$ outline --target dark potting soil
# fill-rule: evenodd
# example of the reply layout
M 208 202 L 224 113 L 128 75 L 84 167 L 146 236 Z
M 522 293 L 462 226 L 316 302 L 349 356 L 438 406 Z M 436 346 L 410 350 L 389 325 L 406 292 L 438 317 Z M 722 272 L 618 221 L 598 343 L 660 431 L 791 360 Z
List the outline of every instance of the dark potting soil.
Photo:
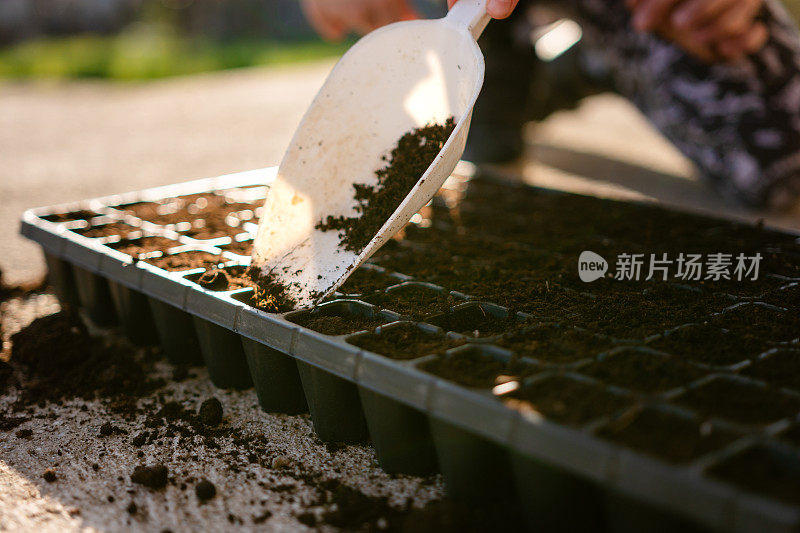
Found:
M 123 238 L 127 237 L 131 233 L 139 231 L 139 228 L 122 222 L 114 222 L 105 224 L 83 228 L 76 228 L 71 230 L 73 232 L 88 238 L 98 238 L 118 235 Z
M 624 445 L 647 454 L 659 457 L 671 463 L 686 463 L 720 449 L 738 438 L 738 434 L 724 430 L 710 424 L 701 424 L 687 418 L 656 409 L 647 409 L 640 411 L 631 411 L 599 429 L 597 434 L 601 437 Z
M 220 401 L 216 398 L 210 398 L 204 401 L 203 401 L 200 407 L 198 416 L 203 423 L 208 426 L 216 426 L 221 423 L 223 415 L 223 409 Z
M 252 255 L 253 244 L 253 240 L 248 240 L 239 242 L 234 239 L 231 243 L 227 244 L 217 245 L 217 247 L 225 251 L 228 251 L 239 255 L 248 256 Z
M 458 299 L 446 292 L 423 286 L 411 284 L 402 286 L 390 291 L 376 293 L 362 299 L 384 309 L 389 309 L 413 320 L 420 321 L 431 315 L 438 314 L 449 311 L 451 307 L 465 302 Z
M 752 365 L 746 368 L 742 372 L 743 375 L 767 382 L 769 385 L 800 390 L 800 371 L 800 350 L 781 349 L 762 359 L 755 360 Z
M 88 220 L 95 217 L 100 216 L 100 214 L 96 212 L 87 210 L 78 210 L 72 212 L 47 215 L 40 217 L 43 219 L 52 222 L 66 222 L 82 220 Z
M 786 308 L 788 311 L 796 313 L 800 311 L 800 283 L 794 283 L 779 289 L 767 293 L 761 300 L 766 303 Z
M 179 241 L 159 236 L 147 236 L 134 239 L 128 239 L 124 238 L 117 242 L 106 244 L 111 248 L 126 254 L 136 257 L 141 254 L 157 251 L 165 251 L 171 248 L 182 245 Z
M 695 410 L 702 416 L 717 417 L 745 424 L 756 425 L 765 425 L 784 418 L 793 417 L 800 408 L 800 399 L 787 395 L 775 390 L 760 387 L 727 379 L 716 379 L 687 392 L 678 398 L 677 402 Z
M 765 342 L 747 334 L 740 334 L 733 331 L 727 331 L 715 325 L 707 324 L 695 324 L 680 328 L 648 344 L 652 348 L 672 354 L 683 360 L 689 360 L 714 366 L 731 365 L 754 357 L 765 350 L 767 346 Z
M 800 465 L 797 460 L 797 455 L 784 453 L 764 447 L 755 447 L 746 450 L 713 467 L 708 471 L 711 476 L 729 482 L 757 495 L 776 499 L 794 505 L 800 505 Z
M 188 229 L 181 229 L 180 232 L 189 237 L 200 240 L 206 240 L 229 236 L 233 237 L 243 232 L 241 225 L 241 221 L 235 215 L 222 212 L 211 212 L 200 218 L 196 218 L 188 221 L 192 226 Z
M 69 311 L 62 312 L 36 319 L 28 326 L 12 336 L 11 365 L 20 367 L 26 383 L 23 392 L 23 398 L 28 404 L 59 400 L 64 397 L 79 397 L 87 399 L 124 397 L 132 398 L 147 394 L 163 386 L 165 380 L 152 377 L 152 368 L 157 358 L 147 349 L 136 349 L 112 339 L 92 338 L 77 315 Z
M 477 349 L 473 351 L 466 351 L 444 355 L 439 354 L 433 359 L 424 362 L 419 365 L 420 369 L 440 377 L 468 387 L 476 388 L 489 389 L 497 385 L 521 379 L 536 372 L 538 367 L 515 358 L 505 361 L 495 358 L 488 354 L 483 354 Z
M 348 251 L 361 252 L 375 235 L 408 194 L 437 156 L 455 127 L 455 120 L 451 117 L 446 120 L 444 125 L 430 124 L 407 133 L 402 136 L 388 158 L 383 158 L 388 165 L 376 171 L 377 183 L 373 185 L 363 184 L 354 184 L 357 216 L 351 217 L 337 216 L 329 216 L 317 224 L 316 229 L 323 231 L 341 231 L 341 243 Z
M 212 499 L 216 494 L 216 488 L 213 483 L 212 483 L 206 479 L 202 479 L 195 487 L 195 491 L 196 495 L 200 501 L 206 501 Z
M 800 448 L 800 425 L 793 425 L 779 435 L 780 439 L 791 444 L 796 447 Z
M 307 312 L 289 318 L 290 321 L 301 326 L 326 335 L 341 335 L 353 333 L 358 331 L 373 330 L 385 322 L 385 319 L 379 316 L 372 317 L 354 314 L 346 314 L 338 315 Z
M 161 225 L 168 225 L 201 219 L 210 215 L 223 218 L 228 214 L 252 208 L 251 204 L 243 203 L 229 202 L 224 196 L 211 193 L 200 193 L 165 199 L 158 202 L 138 202 L 122 205 L 117 208 L 144 220 Z
M 612 416 L 633 403 L 630 399 L 608 392 L 600 386 L 561 376 L 554 376 L 527 385 L 502 397 L 507 405 L 523 412 L 534 412 L 554 421 L 574 426 L 582 425 L 601 416 Z
M 782 311 L 756 304 L 744 304 L 728 310 L 712 319 L 712 322 L 724 328 L 751 335 L 760 339 L 783 342 L 792 340 L 800 337 L 800 316 L 796 313 Z
M 244 288 L 251 288 L 255 291 L 241 300 L 250 305 L 264 311 L 274 313 L 291 311 L 298 305 L 287 293 L 287 289 L 275 282 L 268 276 L 262 276 L 259 268 L 242 265 L 237 265 L 221 268 L 211 268 L 198 275 L 187 276 L 187 278 L 197 283 L 204 288 L 213 291 L 229 291 Z
M 383 330 L 379 333 L 370 333 L 348 339 L 347 342 L 364 349 L 397 360 L 406 360 L 436 353 L 442 353 L 448 349 L 464 344 L 463 340 L 452 339 L 441 333 L 424 331 L 413 324 L 400 324 Z
M 216 266 L 225 261 L 222 256 L 202 251 L 187 251 L 155 258 L 144 259 L 145 262 L 168 271 L 179 271 Z
M 360 268 L 354 271 L 347 279 L 345 283 L 337 290 L 342 293 L 348 295 L 354 295 L 369 294 L 386 288 L 392 285 L 398 284 L 402 281 L 388 275 L 388 274 L 370 269 Z
M 678 359 L 659 355 L 633 349 L 627 349 L 580 368 L 580 373 L 593 377 L 606 384 L 614 385 L 637 392 L 658 394 L 687 384 L 705 375 L 705 371 L 690 365 Z
M 459 333 L 469 337 L 478 338 L 495 336 L 516 329 L 525 322 L 512 313 L 508 316 L 496 316 L 476 305 L 453 310 L 436 316 L 428 317 L 426 321 L 445 330 Z
M 519 356 L 530 357 L 548 364 L 567 364 L 596 355 L 607 350 L 613 346 L 613 341 L 609 338 L 574 329 L 552 325 L 530 328 L 520 328 L 491 342 L 512 351 Z

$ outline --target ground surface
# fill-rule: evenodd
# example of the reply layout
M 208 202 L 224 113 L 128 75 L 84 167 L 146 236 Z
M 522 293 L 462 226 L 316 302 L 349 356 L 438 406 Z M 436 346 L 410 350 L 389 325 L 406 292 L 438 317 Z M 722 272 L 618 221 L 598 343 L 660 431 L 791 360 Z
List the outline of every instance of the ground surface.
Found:
M 58 85 L 0 84 L 0 228 L 0 267 L 12 284 L 44 274 L 44 264 L 36 246 L 17 236 L 18 220 L 24 209 L 277 164 L 293 130 L 331 65 L 327 62 L 303 66 L 238 71 L 137 85 L 115 85 L 87 82 Z M 190 465 L 169 446 L 146 448 L 147 458 L 167 463 L 177 483 L 200 477 L 211 479 L 221 495 L 201 507 L 192 490 L 182 491 L 173 484 L 157 494 L 129 482 L 131 468 L 142 461 L 129 439 L 142 428 L 142 419 L 120 424 L 127 434 L 97 438 L 99 427 L 112 416 L 99 402 L 75 401 L 35 408 L 33 419 L 9 431 L 0 431 L 0 529 L 61 531 L 83 529 L 116 530 L 128 527 L 146 530 L 197 528 L 220 531 L 234 524 L 250 528 L 267 525 L 276 530 L 303 528 L 296 518 L 298 507 L 313 496 L 310 488 L 283 468 L 258 470 L 251 479 L 246 472 L 233 473 L 217 454 L 202 455 Z M 556 114 L 542 124 L 529 126 L 527 159 L 505 171 L 519 173 L 532 183 L 601 195 L 649 199 L 755 219 L 766 214 L 750 213 L 727 206 L 692 176 L 691 168 L 627 103 L 611 95 L 600 95 L 585 102 L 576 112 Z M 185 381 L 167 387 L 164 394 L 193 409 L 204 399 L 215 394 L 223 403 L 227 423 L 242 431 L 267 435 L 271 453 L 306 462 L 310 471 L 336 477 L 372 495 L 390 495 L 399 501 L 413 494 L 419 504 L 442 493 L 438 480 L 390 479 L 375 467 L 372 450 L 363 446 L 331 451 L 314 440 L 306 417 L 275 417 L 259 411 L 253 390 L 231 394 L 213 389 L 201 370 Z M 43 295 L 24 300 L 15 299 L 1 305 L 5 338 L 37 316 L 47 314 L 59 308 L 52 295 Z M 800 227 L 800 215 L 766 215 L 769 222 L 788 227 Z M 42 480 L 44 470 L 55 466 L 59 479 L 53 484 Z M 12 393 L 0 397 L 0 412 L 15 399 Z M 266 510 L 274 514 L 266 521 L 256 523 Z M 295 486 L 290 498 L 280 484 Z M 278 480 L 261 487 L 265 475 Z M 28 436 L 16 437 L 20 429 L 31 430 Z M 128 512 L 131 501 L 137 505 L 136 513 Z

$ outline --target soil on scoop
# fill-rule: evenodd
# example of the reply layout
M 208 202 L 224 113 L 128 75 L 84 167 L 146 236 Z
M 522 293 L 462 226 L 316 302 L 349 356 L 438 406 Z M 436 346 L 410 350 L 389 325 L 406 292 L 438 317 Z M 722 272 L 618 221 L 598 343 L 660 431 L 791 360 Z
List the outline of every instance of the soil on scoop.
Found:
M 800 465 L 795 454 L 782 453 L 765 447 L 755 447 L 744 451 L 713 467 L 708 471 L 711 476 L 733 484 L 760 496 L 772 498 L 794 505 L 800 504 Z
M 353 333 L 358 331 L 373 330 L 384 323 L 386 320 L 379 316 L 372 317 L 354 314 L 342 314 L 340 315 L 310 312 L 306 313 L 301 313 L 293 317 L 289 318 L 289 321 L 314 331 L 328 335 L 343 335 Z
M 444 313 L 454 306 L 464 302 L 446 292 L 419 285 L 405 285 L 394 290 L 373 294 L 362 299 L 368 302 L 398 313 L 413 320 L 420 321 L 431 315 Z
M 179 241 L 159 236 L 146 236 L 140 238 L 130 239 L 124 238 L 116 242 L 107 244 L 108 247 L 129 255 L 133 257 L 137 257 L 141 254 L 157 251 L 165 251 L 171 248 L 182 245 Z
M 750 335 L 737 333 L 725 330 L 717 326 L 708 324 L 693 324 L 673 331 L 666 335 L 648 344 L 652 348 L 672 354 L 680 358 L 714 366 L 721 366 L 734 364 L 754 357 L 768 348 L 765 342 Z
M 553 376 L 527 385 L 502 397 L 506 405 L 524 412 L 536 413 L 554 421 L 573 426 L 583 425 L 601 416 L 612 416 L 633 403 L 630 399 L 608 392 L 600 386 L 561 376 Z
M 119 235 L 120 237 L 125 238 L 131 233 L 139 231 L 139 228 L 122 222 L 114 222 L 95 226 L 90 226 L 86 228 L 77 228 L 70 230 L 73 232 L 88 238 L 99 238 Z
M 737 439 L 740 435 L 719 428 L 710 424 L 701 424 L 687 418 L 656 409 L 647 409 L 628 413 L 599 429 L 597 433 L 600 437 L 622 444 L 631 448 L 663 459 L 672 463 L 686 463 L 720 449 Z
M 345 295 L 361 295 L 368 294 L 385 289 L 390 286 L 402 282 L 399 279 L 392 277 L 385 273 L 370 269 L 359 268 L 354 272 L 338 290 Z
M 677 402 L 693 409 L 701 415 L 708 417 L 717 417 L 748 425 L 765 425 L 784 418 L 793 417 L 800 409 L 800 399 L 771 389 L 725 379 L 716 379 L 689 391 L 678 398 Z
M 216 266 L 225 261 L 222 256 L 202 251 L 197 251 L 193 250 L 155 258 L 145 259 L 143 261 L 168 271 L 179 271 Z
M 490 355 L 482 354 L 477 351 L 466 351 L 462 352 L 440 355 L 419 365 L 420 369 L 440 377 L 467 387 L 489 389 L 495 386 L 512 381 L 517 381 L 534 373 L 539 369 L 537 365 L 531 364 L 514 357 L 507 361 L 495 358 Z
M 330 216 L 316 224 L 316 229 L 323 231 L 341 231 L 341 243 L 348 251 L 359 252 L 375 237 L 379 230 L 408 194 L 437 156 L 455 127 L 454 117 L 449 117 L 444 125 L 430 124 L 407 133 L 402 136 L 388 158 L 384 156 L 383 160 L 388 162 L 386 166 L 376 171 L 377 183 L 373 185 L 363 184 L 354 184 L 357 216 L 350 217 L 340 216 Z
M 583 359 L 594 356 L 607 350 L 613 346 L 613 342 L 610 338 L 596 335 L 583 331 L 551 325 L 531 328 L 521 328 L 492 341 L 495 344 L 512 351 L 518 355 L 532 358 L 547 364 L 568 364 Z
M 213 291 L 228 291 L 245 288 L 251 288 L 255 291 L 241 300 L 250 305 L 264 311 L 272 313 L 286 312 L 295 309 L 297 304 L 287 293 L 287 288 L 273 281 L 271 277 L 261 275 L 260 269 L 251 266 L 239 265 L 220 268 L 216 267 L 208 269 L 204 273 L 186 277 L 204 288 Z
M 705 375 L 705 371 L 675 358 L 663 356 L 633 349 L 629 349 L 611 355 L 580 368 L 579 372 L 599 380 L 606 384 L 619 386 L 636 392 L 648 394 L 658 394 L 687 384 Z
M 436 353 L 442 353 L 448 349 L 461 345 L 465 341 L 458 339 L 453 339 L 440 332 L 427 332 L 412 324 L 401 324 L 383 330 L 379 333 L 371 333 L 347 339 L 348 343 L 372 352 L 397 360 L 406 360 Z
M 800 350 L 781 349 L 764 358 L 754 361 L 752 365 L 743 370 L 742 374 L 755 379 L 762 380 L 773 386 L 790 388 L 800 391 Z

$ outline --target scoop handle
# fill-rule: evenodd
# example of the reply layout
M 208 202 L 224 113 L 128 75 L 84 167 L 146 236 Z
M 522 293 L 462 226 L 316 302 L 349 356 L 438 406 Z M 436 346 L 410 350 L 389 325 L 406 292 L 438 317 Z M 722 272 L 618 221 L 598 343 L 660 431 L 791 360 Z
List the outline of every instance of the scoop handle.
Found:
M 447 22 L 462 30 L 466 30 L 472 35 L 475 40 L 479 38 L 490 20 L 486 10 L 487 0 L 458 0 L 449 11 L 445 18 Z

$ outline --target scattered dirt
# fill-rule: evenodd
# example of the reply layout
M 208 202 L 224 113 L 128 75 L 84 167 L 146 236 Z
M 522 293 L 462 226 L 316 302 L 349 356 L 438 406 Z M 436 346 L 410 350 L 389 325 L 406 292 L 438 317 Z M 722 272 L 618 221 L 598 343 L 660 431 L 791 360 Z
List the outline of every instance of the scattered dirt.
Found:
M 797 455 L 784 453 L 764 447 L 754 447 L 738 454 L 726 461 L 713 467 L 709 471 L 710 475 L 743 488 L 762 497 L 773 498 L 794 505 L 800 504 L 800 465 L 797 460 Z
M 195 491 L 196 495 L 200 501 L 206 501 L 212 499 L 216 494 L 216 488 L 213 483 L 212 483 L 206 479 L 202 479 L 195 487 Z
M 143 261 L 168 271 L 180 271 L 199 268 L 206 268 L 216 266 L 225 261 L 222 256 L 202 251 L 186 251 L 175 254 L 167 255 L 158 258 L 144 259 Z
M 341 315 L 325 314 L 318 312 L 307 312 L 288 318 L 291 322 L 320 333 L 328 335 L 343 335 L 366 330 L 372 330 L 385 323 L 385 319 L 379 316 L 372 317 L 354 314 Z
M 800 409 L 800 399 L 769 389 L 725 379 L 715 379 L 681 396 L 677 401 L 682 404 L 695 410 L 702 415 L 710 417 L 718 417 L 745 424 L 760 425 L 771 423 L 783 418 L 793 417 Z
M 216 398 L 209 398 L 202 403 L 199 410 L 199 418 L 202 423 L 208 426 L 216 426 L 221 423 L 223 415 L 223 409 L 220 401 Z
M 42 476 L 43 478 L 46 482 L 51 483 L 57 481 L 57 475 L 54 469 L 46 469 L 43 474 Z
M 481 353 L 480 346 L 475 349 L 444 355 L 440 355 L 419 365 L 420 369 L 440 377 L 468 387 L 488 389 L 500 384 L 521 379 L 537 371 L 538 367 L 515 358 L 505 361 L 488 354 Z
M 329 216 L 317 224 L 316 228 L 322 231 L 341 231 L 341 244 L 349 251 L 359 252 L 364 249 L 426 171 L 440 151 L 455 127 L 455 120 L 451 117 L 446 120 L 444 125 L 432 124 L 416 129 L 402 136 L 388 158 L 384 157 L 388 164 L 383 168 L 376 171 L 377 181 L 375 185 L 361 184 L 354 184 L 357 217 Z
M 738 435 L 709 424 L 701 424 L 681 416 L 654 409 L 644 409 L 646 410 L 629 412 L 600 429 L 597 434 L 603 438 L 617 442 L 634 449 L 663 459 L 672 463 L 687 463 L 722 448 L 736 439 Z
M 465 341 L 450 338 L 442 333 L 424 331 L 415 325 L 406 323 L 393 326 L 378 333 L 369 333 L 348 339 L 347 342 L 364 349 L 398 360 L 406 360 L 436 353 L 442 353 L 448 349 L 461 345 Z
M 662 356 L 632 349 L 628 349 L 604 358 L 600 361 L 596 361 L 585 367 L 580 368 L 580 373 L 593 377 L 607 384 L 614 385 L 644 394 L 658 394 L 687 384 L 705 375 L 705 371 L 690 365 L 676 358 Z
M 241 265 L 218 268 L 211 268 L 200 274 L 186 277 L 211 291 L 229 291 L 244 288 L 251 288 L 255 291 L 242 300 L 249 305 L 268 312 L 286 312 L 294 309 L 298 304 L 286 294 L 286 288 L 272 281 L 270 277 L 261 276 L 259 268 Z
M 629 399 L 613 394 L 598 386 L 562 376 L 553 376 L 525 386 L 503 397 L 506 404 L 513 408 L 526 412 L 534 412 L 554 421 L 575 426 L 584 424 L 603 415 L 612 416 L 633 402 Z

